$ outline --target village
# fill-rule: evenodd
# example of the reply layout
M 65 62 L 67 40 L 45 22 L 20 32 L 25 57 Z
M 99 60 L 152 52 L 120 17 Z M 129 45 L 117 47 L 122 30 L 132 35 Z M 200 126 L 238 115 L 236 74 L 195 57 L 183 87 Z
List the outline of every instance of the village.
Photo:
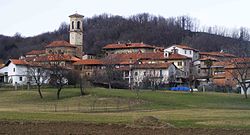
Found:
M 227 53 L 222 50 L 218 52 L 202 52 L 185 44 L 174 44 L 166 48 L 146 44 L 142 42 L 138 43 L 125 42 L 120 42 L 108 44 L 102 48 L 101 56 L 97 56 L 90 54 L 86 54 L 84 50 L 84 46 L 83 42 L 84 38 L 83 18 L 84 16 L 77 13 L 69 16 L 70 20 L 70 32 L 69 42 L 63 40 L 61 41 L 54 41 L 45 46 L 45 50 L 34 50 L 27 52 L 25 56 L 22 56 L 18 59 L 10 59 L 5 63 L 1 65 L 0 72 L 0 81 L 2 84 L 6 84 L 14 86 L 31 85 L 34 80 L 30 76 L 28 71 L 33 67 L 40 68 L 44 68 L 48 69 L 48 66 L 55 65 L 71 70 L 77 71 L 84 78 L 94 84 L 108 87 L 132 89 L 138 88 L 147 89 L 170 89 L 171 87 L 184 86 L 194 90 L 205 91 L 211 89 L 221 89 L 221 92 L 233 92 L 232 91 L 244 94 L 244 90 L 240 91 L 241 87 L 242 87 L 237 80 L 243 80 L 247 81 L 247 78 L 239 78 L 235 73 L 238 69 L 242 69 L 242 67 L 238 67 L 233 63 L 246 63 L 250 59 L 244 58 L 240 58 L 232 54 Z M 44 83 L 49 83 L 48 79 L 41 78 L 39 79 L 44 79 Z

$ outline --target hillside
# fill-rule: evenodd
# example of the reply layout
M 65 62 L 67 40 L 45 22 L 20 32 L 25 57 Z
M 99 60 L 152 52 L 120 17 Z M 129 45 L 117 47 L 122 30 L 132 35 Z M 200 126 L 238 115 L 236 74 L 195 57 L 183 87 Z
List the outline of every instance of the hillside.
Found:
M 91 53 L 98 54 L 103 46 L 109 43 L 122 42 L 142 42 L 153 45 L 166 47 L 173 44 L 177 44 L 184 43 L 189 45 L 202 51 L 215 51 L 226 50 L 235 54 L 237 54 L 237 50 L 248 50 L 249 48 L 250 42 L 246 41 L 240 38 L 233 38 L 221 36 L 203 32 L 191 32 L 195 29 L 193 23 L 196 23 L 189 17 L 185 16 L 173 18 L 164 18 L 160 16 L 155 16 L 143 13 L 126 18 L 119 16 L 114 16 L 105 14 L 97 16 L 90 18 L 85 18 L 84 23 L 84 27 L 85 31 L 84 35 L 84 41 L 85 49 L 87 53 Z M 17 58 L 22 55 L 31 50 L 36 49 L 43 49 L 45 45 L 52 41 L 59 40 L 69 40 L 68 26 L 66 23 L 62 23 L 60 27 L 56 31 L 44 33 L 36 36 L 30 37 L 23 37 L 18 33 L 11 37 L 0 35 L 0 59 L 6 60 L 10 58 Z M 238 49 L 231 49 L 236 48 Z

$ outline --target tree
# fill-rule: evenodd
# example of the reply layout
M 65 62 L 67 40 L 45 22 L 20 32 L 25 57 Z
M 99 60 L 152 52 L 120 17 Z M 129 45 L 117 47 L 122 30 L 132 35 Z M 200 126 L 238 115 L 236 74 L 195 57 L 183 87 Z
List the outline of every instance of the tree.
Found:
M 116 65 L 120 65 L 119 64 L 121 61 L 120 57 L 118 56 L 120 55 L 113 54 L 115 55 L 110 55 L 104 58 L 103 61 L 105 68 L 104 67 L 104 72 L 103 77 L 107 83 L 110 90 L 112 87 L 112 83 L 117 83 L 115 82 L 122 78 L 121 72 L 116 69 Z
M 74 85 L 76 88 L 76 85 L 79 85 L 80 89 L 80 94 L 81 96 L 85 95 L 84 89 L 86 82 L 86 78 L 83 74 L 82 75 L 80 71 L 72 70 L 70 70 L 66 75 L 66 77 L 68 81 L 68 85 Z
M 65 67 L 60 66 L 59 62 L 56 62 L 54 63 L 50 66 L 51 75 L 50 73 L 50 84 L 56 87 L 57 89 L 57 99 L 60 99 L 60 93 L 63 88 L 68 82 L 68 81 L 66 77 L 69 71 L 70 70 Z
M 27 75 L 28 73 L 29 82 L 30 84 L 35 83 L 37 87 L 38 92 L 41 99 L 43 98 L 43 96 L 41 90 L 41 86 L 47 82 L 49 78 L 49 74 L 48 70 L 44 67 L 36 65 L 37 66 L 33 65 L 29 65 L 28 68 L 27 73 L 28 71 Z
M 236 58 L 232 59 L 228 65 L 226 66 L 225 67 L 227 72 L 230 73 L 234 80 L 240 85 L 244 92 L 245 97 L 246 99 L 248 98 L 247 93 L 247 91 L 250 87 L 249 81 L 250 79 L 250 58 L 248 57 L 242 57 L 240 58 Z

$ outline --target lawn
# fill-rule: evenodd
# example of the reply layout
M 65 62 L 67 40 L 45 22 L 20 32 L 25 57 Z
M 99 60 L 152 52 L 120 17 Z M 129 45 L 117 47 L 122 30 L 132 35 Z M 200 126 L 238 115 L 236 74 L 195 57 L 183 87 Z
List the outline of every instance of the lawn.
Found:
M 77 121 L 84 122 L 107 123 L 114 123 L 133 124 L 133 121 L 144 116 L 154 116 L 160 120 L 171 124 L 177 127 L 199 127 L 222 128 L 250 128 L 250 100 L 245 98 L 241 95 L 229 93 L 190 93 L 182 92 L 160 91 L 155 92 L 151 91 L 139 91 L 138 95 L 134 92 L 128 90 L 124 90 L 97 88 L 90 88 L 85 91 L 89 94 L 80 97 L 80 93 L 79 89 L 73 88 L 67 88 L 62 91 L 60 100 L 56 99 L 56 89 L 49 89 L 43 90 L 44 99 L 40 99 L 36 90 L 22 90 L 18 91 L 8 90 L 0 90 L 0 120 L 37 121 Z

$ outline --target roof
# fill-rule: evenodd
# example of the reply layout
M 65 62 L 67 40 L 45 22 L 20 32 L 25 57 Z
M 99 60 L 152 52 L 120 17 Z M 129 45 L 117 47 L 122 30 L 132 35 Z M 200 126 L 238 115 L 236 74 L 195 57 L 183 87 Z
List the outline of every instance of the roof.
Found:
M 210 60 L 213 61 L 218 61 L 218 59 L 211 57 L 204 57 L 198 60 L 203 61 Z
M 152 49 L 156 47 L 142 43 L 129 43 L 121 44 L 117 43 L 119 44 L 109 44 L 103 47 L 103 49 L 121 49 L 136 48 L 152 48 Z
M 164 53 L 162 52 L 157 52 L 159 53 L 153 52 L 150 52 L 146 53 L 137 53 L 121 54 L 112 54 L 106 57 L 109 58 L 110 60 L 110 58 L 114 59 L 123 60 L 132 60 L 147 59 L 158 60 L 162 60 L 166 59 L 164 57 Z
M 71 47 L 76 48 L 76 46 L 70 44 L 69 42 L 63 40 L 61 41 L 54 41 L 47 45 L 46 48 L 57 47 Z
M 10 59 L 9 61 L 16 65 L 28 65 L 28 62 L 24 60 L 14 59 Z M 8 61 L 8 63 L 9 63 L 9 62 Z
M 223 57 L 237 57 L 234 55 L 229 53 L 219 52 L 200 52 L 200 55 L 206 55 L 210 56 Z
M 86 59 L 84 60 L 79 60 L 76 62 L 72 64 L 74 65 L 102 65 L 103 63 L 101 60 L 97 59 Z
M 83 18 L 84 16 L 77 13 L 73 14 L 68 16 L 71 17 L 79 17 Z
M 152 64 L 140 64 L 134 65 L 133 69 L 166 69 L 171 65 L 173 64 L 171 63 L 156 63 Z
M 176 54 L 170 54 L 169 57 L 165 58 L 168 60 L 181 60 L 192 59 L 188 57 L 180 54 L 174 53 Z
M 45 50 L 33 50 L 31 51 L 26 53 L 26 55 L 32 55 L 45 54 Z
M 34 59 L 34 61 L 38 62 L 51 61 L 74 61 L 72 62 L 76 61 L 79 61 L 80 59 L 74 56 L 66 54 L 49 54 L 51 55 L 44 56 L 40 56 Z
M 198 50 L 190 47 L 186 45 L 173 45 L 179 48 L 182 48 L 183 49 L 197 51 L 198 53 Z

